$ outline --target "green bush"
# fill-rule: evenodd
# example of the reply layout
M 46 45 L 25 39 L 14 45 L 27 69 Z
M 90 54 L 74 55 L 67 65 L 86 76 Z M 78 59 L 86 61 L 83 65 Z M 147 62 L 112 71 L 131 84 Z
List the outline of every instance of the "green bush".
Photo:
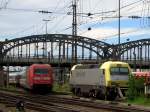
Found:
M 131 73 L 129 76 L 128 88 L 129 86 L 127 93 L 127 97 L 129 100 L 133 100 L 137 97 L 143 95 L 144 95 L 144 78 L 135 78 Z
M 70 93 L 70 87 L 68 83 L 60 84 L 56 82 L 55 82 L 53 86 L 53 92 L 58 92 L 56 93 L 60 92 L 65 93 Z

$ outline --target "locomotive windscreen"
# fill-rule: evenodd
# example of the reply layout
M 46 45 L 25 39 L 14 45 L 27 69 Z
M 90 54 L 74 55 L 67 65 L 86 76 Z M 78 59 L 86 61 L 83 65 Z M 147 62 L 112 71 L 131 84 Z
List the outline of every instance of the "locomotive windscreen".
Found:
M 39 68 L 34 70 L 34 74 L 39 75 L 44 74 L 48 74 L 48 69 L 41 69 Z
M 128 77 L 129 71 L 128 67 L 112 67 L 110 70 L 111 79 L 112 81 L 123 80 L 128 80 Z
M 129 70 L 128 67 L 112 67 L 110 70 L 110 74 L 113 75 L 128 75 L 129 74 Z

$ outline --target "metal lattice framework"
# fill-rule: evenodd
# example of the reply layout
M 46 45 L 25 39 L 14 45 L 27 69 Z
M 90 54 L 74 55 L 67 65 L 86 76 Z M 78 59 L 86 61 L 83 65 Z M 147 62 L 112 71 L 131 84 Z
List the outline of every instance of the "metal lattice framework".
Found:
M 4 43 L 3 49 L 3 53 L 4 55 L 13 48 L 15 47 L 22 46 L 26 44 L 36 43 L 45 42 L 54 42 L 65 43 L 72 44 L 73 39 L 72 36 L 73 35 L 67 35 L 53 34 L 55 35 L 50 34 L 48 35 L 36 35 L 20 38 L 18 38 L 10 40 L 6 40 Z M 96 48 L 102 52 L 103 52 L 104 49 L 108 47 L 109 44 L 93 39 L 88 38 L 79 36 L 76 37 L 77 41 L 77 46 L 81 46 L 83 47 L 91 50 L 98 54 L 101 57 L 103 57 L 103 53 L 102 55 L 101 53 L 96 51 L 95 48 Z
M 120 45 L 121 51 L 120 53 L 122 54 L 126 51 L 137 47 L 141 47 L 146 45 L 150 45 L 150 39 L 140 39 L 142 40 L 133 41 L 125 43 L 124 43 Z
M 150 62 L 149 64 L 150 60 L 150 39 L 140 39 L 142 40 L 131 41 L 126 43 L 122 43 L 120 46 L 120 55 L 117 51 L 116 55 L 120 57 L 122 61 L 123 60 L 129 62 L 127 63 L 132 63 L 132 65 L 142 67 L 143 65 L 150 66 Z M 118 45 L 115 46 L 117 50 L 119 47 Z
M 110 45 L 104 42 L 89 38 L 86 37 L 76 36 L 75 39 L 74 39 L 72 35 L 59 34 L 46 34 L 44 35 L 35 35 L 19 38 L 14 39 L 10 40 L 6 40 L 3 42 L 2 43 L 2 47 L 1 53 L 3 57 L 6 61 L 10 59 L 11 57 L 11 59 L 15 57 L 22 58 L 28 58 L 28 59 L 32 57 L 30 52 L 34 52 L 35 56 L 34 58 L 37 57 L 39 57 L 39 47 L 42 46 L 43 57 L 42 58 L 49 58 L 54 59 L 55 57 L 54 53 L 55 49 L 54 48 L 54 44 L 58 46 L 58 60 L 63 59 L 67 59 L 71 58 L 72 61 L 74 60 L 73 54 L 74 54 L 72 49 L 74 49 L 68 46 L 74 44 L 74 40 L 77 43 L 73 46 L 77 46 L 78 50 L 77 48 L 78 55 L 80 51 L 81 53 L 81 54 L 80 58 L 85 59 L 85 55 L 87 55 L 87 49 L 89 52 L 89 57 L 88 59 L 86 58 L 88 60 L 92 59 L 93 54 L 95 54 L 95 57 L 98 59 L 103 59 L 110 56 L 107 55 L 112 51 L 109 51 Z M 48 47 L 47 49 L 48 44 L 50 44 L 50 56 L 47 56 L 47 55 L 44 57 L 44 52 L 47 51 Z M 31 50 L 33 50 L 33 46 L 30 44 L 34 44 L 34 51 Z M 69 56 L 69 54 L 72 55 L 72 57 Z M 25 56 L 22 55 L 25 53 Z M 10 53 L 11 51 L 11 55 Z M 77 58 L 79 58 L 78 56 Z M 42 45 L 39 45 L 40 44 Z M 8 58 L 9 56 L 9 59 Z M 4 59 L 3 60 L 4 62 Z
M 48 63 L 79 63 L 82 61 L 88 61 L 93 60 L 98 62 L 100 61 L 113 59 L 114 60 L 121 60 L 126 61 L 132 64 L 140 65 L 144 64 L 150 66 L 149 62 L 150 60 L 150 39 L 143 39 L 135 41 L 126 42 L 119 45 L 111 45 L 107 43 L 98 40 L 80 36 L 73 37 L 72 35 L 58 34 L 47 34 L 42 35 L 35 35 L 9 40 L 6 39 L 5 41 L 0 43 L 0 54 L 1 63 L 4 64 L 8 64 L 13 63 L 13 64 L 21 62 L 25 63 L 29 63 L 29 64 L 41 62 Z M 78 48 L 77 49 L 77 57 L 73 56 L 75 55 L 73 46 Z M 77 62 L 73 61 L 77 59 Z M 57 49 L 55 48 L 53 47 L 57 47 Z

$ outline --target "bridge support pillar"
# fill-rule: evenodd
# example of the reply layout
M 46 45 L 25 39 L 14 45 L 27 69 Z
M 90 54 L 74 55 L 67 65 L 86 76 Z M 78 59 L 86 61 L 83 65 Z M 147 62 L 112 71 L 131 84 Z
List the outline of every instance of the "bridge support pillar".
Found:
M 3 61 L 3 56 L 4 58 L 3 53 L 3 44 L 4 43 L 0 42 L 0 63 L 4 62 Z
M 0 69 L 0 86 L 3 87 L 8 87 L 8 82 L 9 76 L 7 72 L 3 70 L 5 69 L 1 66 Z

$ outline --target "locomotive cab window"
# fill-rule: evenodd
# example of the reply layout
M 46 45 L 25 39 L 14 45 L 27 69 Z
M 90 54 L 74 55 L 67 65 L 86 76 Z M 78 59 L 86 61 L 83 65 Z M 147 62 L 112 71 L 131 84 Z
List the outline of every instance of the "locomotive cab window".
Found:
M 128 67 L 112 67 L 110 70 L 110 74 L 113 75 L 125 75 L 129 74 L 129 72 Z
M 48 74 L 48 69 L 38 69 L 40 68 L 34 70 L 34 74 L 38 75 L 47 74 Z

